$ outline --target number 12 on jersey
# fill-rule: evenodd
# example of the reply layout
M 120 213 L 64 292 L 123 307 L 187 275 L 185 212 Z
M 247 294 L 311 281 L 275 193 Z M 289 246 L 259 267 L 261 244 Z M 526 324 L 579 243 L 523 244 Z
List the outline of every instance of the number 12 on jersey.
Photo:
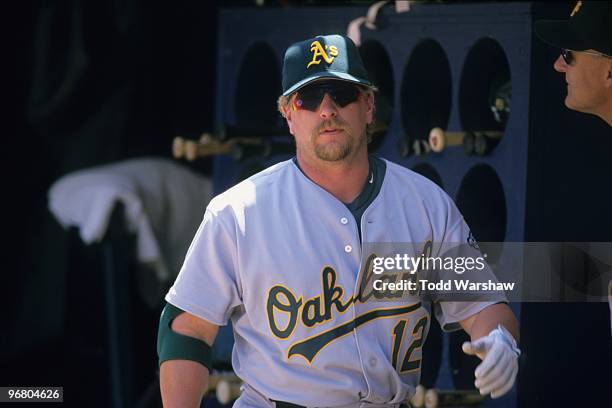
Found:
M 423 315 L 413 328 L 411 335 L 412 340 L 411 341 L 402 360 L 401 368 L 399 371 L 401 374 L 420 369 L 421 363 L 421 358 L 412 360 L 410 359 L 414 351 L 422 347 L 424 339 L 423 338 L 424 331 L 428 321 L 428 317 Z M 392 362 L 393 367 L 397 370 L 398 368 L 398 357 L 404 337 L 406 327 L 408 324 L 408 320 L 401 320 L 394 326 L 393 333 Z

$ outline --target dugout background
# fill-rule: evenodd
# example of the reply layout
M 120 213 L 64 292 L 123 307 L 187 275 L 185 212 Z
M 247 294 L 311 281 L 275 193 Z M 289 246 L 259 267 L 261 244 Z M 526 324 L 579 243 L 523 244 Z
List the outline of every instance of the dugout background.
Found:
M 75 238 L 52 221 L 47 210 L 47 188 L 60 176 L 83 168 L 148 155 L 171 157 L 172 138 L 177 135 L 197 139 L 201 133 L 231 125 L 254 130 L 285 130 L 276 109 L 283 51 L 291 42 L 324 32 L 345 32 L 349 20 L 365 14 L 367 6 L 310 1 L 274 1 L 259 9 L 250 1 L 184 2 L 164 6 L 138 0 L 117 3 L 72 1 L 61 2 L 25 2 L 6 7 L 6 39 L 12 49 L 5 52 L 12 73 L 3 77 L 8 103 L 6 114 L 4 223 L 3 324 L 0 336 L 0 385 L 64 385 L 73 399 L 67 406 L 111 406 L 104 344 L 97 344 L 106 331 L 101 294 L 99 253 L 96 248 L 83 248 L 74 267 L 65 250 Z M 374 153 L 422 173 L 442 186 L 456 201 L 480 241 L 612 241 L 611 130 L 599 119 L 564 108 L 565 82 L 551 67 L 559 52 L 534 38 L 531 24 L 536 17 L 566 18 L 575 2 L 533 3 L 458 2 L 415 6 L 411 12 L 397 15 L 390 5 L 383 10 L 377 31 L 361 29 L 364 60 L 387 105 L 378 106 L 379 120 L 389 127 L 373 144 Z M 600 406 L 608 400 L 610 349 L 608 304 L 587 302 L 580 289 L 590 278 L 581 269 L 566 271 L 556 282 L 567 303 L 513 305 L 521 320 L 523 359 L 516 393 L 485 406 L 523 407 Z M 486 157 L 466 156 L 458 146 L 437 155 L 400 154 L 434 124 L 453 130 L 474 130 L 494 124 L 487 109 L 481 110 L 488 77 L 506 69 L 512 82 L 512 109 L 502 142 Z M 238 164 L 226 156 L 187 164 L 194 170 L 214 176 L 217 193 L 249 174 L 288 156 L 280 155 L 264 159 L 252 157 Z M 452 368 L 466 366 L 447 350 L 460 339 L 430 334 L 428 345 L 442 360 L 440 373 L 425 366 L 425 374 L 446 388 L 466 379 Z M 155 358 L 153 344 L 140 347 L 134 370 L 146 387 Z M 142 345 L 156 336 L 150 312 L 136 308 L 138 322 L 132 325 Z

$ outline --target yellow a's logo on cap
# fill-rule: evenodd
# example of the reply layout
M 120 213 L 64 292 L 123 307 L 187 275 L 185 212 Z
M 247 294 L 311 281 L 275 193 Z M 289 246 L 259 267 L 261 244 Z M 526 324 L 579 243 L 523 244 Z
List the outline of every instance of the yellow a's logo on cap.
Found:
M 336 46 L 329 46 L 325 45 L 325 49 L 319 41 L 314 41 L 311 45 L 310 51 L 313 52 L 312 60 L 308 63 L 307 68 L 314 64 L 317 65 L 321 62 L 321 56 L 327 64 L 331 64 L 336 56 L 338 55 L 338 50 Z M 326 51 L 327 50 L 329 51 L 329 56 Z
M 579 11 L 582 6 L 582 1 L 578 1 L 575 6 L 572 12 L 571 13 L 570 17 L 572 17 Z

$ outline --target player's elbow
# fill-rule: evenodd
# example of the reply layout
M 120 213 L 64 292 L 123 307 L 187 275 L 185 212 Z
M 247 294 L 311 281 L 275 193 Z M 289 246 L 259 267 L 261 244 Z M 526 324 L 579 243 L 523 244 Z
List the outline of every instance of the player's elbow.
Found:
M 182 312 L 172 321 L 171 328 L 176 333 L 186 336 L 192 337 L 205 342 L 210 346 L 213 344 L 219 329 L 218 326 L 205 320 L 186 312 Z
M 162 311 L 158 332 L 157 345 L 160 367 L 165 361 L 174 360 L 189 360 L 197 362 L 204 366 L 210 370 L 212 367 L 212 352 L 211 347 L 214 342 L 218 330 L 218 326 L 182 310 L 168 303 Z

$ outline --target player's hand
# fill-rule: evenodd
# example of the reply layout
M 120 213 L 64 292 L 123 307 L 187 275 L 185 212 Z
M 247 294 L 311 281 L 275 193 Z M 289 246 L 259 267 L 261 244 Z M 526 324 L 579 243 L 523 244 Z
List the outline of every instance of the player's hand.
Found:
M 471 355 L 476 355 L 483 361 L 475 370 L 475 384 L 482 396 L 490 393 L 492 398 L 497 398 L 503 395 L 511 389 L 515 381 L 518 370 L 518 359 L 520 352 L 513 337 L 503 326 L 500 325 L 487 336 L 472 342 L 464 342 L 462 348 L 465 353 Z

